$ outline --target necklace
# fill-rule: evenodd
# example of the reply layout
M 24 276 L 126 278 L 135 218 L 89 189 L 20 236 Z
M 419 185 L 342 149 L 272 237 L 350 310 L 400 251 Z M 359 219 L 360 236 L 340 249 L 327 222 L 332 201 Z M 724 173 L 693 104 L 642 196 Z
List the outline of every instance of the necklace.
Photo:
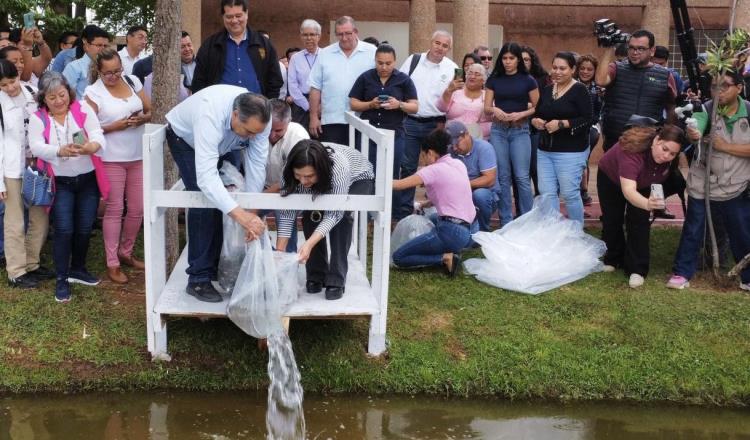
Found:
M 55 129 L 55 133 L 58 145 L 58 149 L 59 148 L 66 144 L 69 137 L 69 131 L 70 125 L 68 119 L 68 115 L 66 112 L 65 118 L 63 123 L 65 127 L 65 133 L 64 142 L 60 132 L 59 127 L 57 121 L 51 115 L 52 123 Z M 69 157 L 61 157 L 62 160 L 67 160 Z
M 577 80 L 573 79 L 561 90 L 558 90 L 558 85 L 557 83 L 553 84 L 552 96 L 554 100 L 558 99 L 560 97 L 568 90 L 569 90 L 576 81 Z

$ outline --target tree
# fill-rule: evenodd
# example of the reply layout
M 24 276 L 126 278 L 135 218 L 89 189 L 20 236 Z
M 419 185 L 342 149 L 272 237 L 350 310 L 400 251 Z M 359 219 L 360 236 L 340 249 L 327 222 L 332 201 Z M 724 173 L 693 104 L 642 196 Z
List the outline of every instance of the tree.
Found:
M 179 52 L 181 33 L 181 0 L 158 0 L 156 4 L 155 19 L 155 31 L 153 35 L 154 58 L 153 67 L 154 72 L 152 94 L 153 109 L 152 122 L 157 123 L 166 123 L 165 114 L 178 103 L 180 76 L 180 57 Z M 171 271 L 179 256 L 178 226 L 176 212 L 171 209 L 166 218 L 166 242 L 167 268 Z M 175 163 L 168 148 L 164 148 L 164 163 L 165 167 L 164 180 L 165 188 L 169 188 L 177 181 L 178 177 Z

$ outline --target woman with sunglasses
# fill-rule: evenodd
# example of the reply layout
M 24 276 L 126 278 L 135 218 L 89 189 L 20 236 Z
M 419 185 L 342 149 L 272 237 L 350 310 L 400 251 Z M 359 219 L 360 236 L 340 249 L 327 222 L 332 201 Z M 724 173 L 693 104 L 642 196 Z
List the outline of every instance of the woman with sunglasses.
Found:
M 150 103 L 137 77 L 130 75 L 124 76 L 122 63 L 119 55 L 114 49 L 105 48 L 97 56 L 90 71 L 92 84 L 85 89 L 85 100 L 96 113 L 103 129 L 108 148 L 101 156 L 111 185 L 110 196 L 105 202 L 105 211 L 103 223 L 103 233 L 108 279 L 119 284 L 127 283 L 128 277 L 119 269 L 122 264 L 141 270 L 145 268 L 144 263 L 133 256 L 133 248 L 142 223 L 143 211 L 143 190 L 142 139 L 145 124 L 151 118 Z M 123 221 L 124 201 L 127 200 L 127 212 Z

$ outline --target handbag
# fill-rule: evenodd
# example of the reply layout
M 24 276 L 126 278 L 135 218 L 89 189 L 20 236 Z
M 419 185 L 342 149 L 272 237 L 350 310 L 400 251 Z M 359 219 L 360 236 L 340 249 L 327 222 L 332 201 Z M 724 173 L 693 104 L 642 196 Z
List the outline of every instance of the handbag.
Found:
M 31 206 L 48 206 L 52 205 L 55 193 L 53 184 L 54 180 L 47 171 L 32 165 L 28 165 L 24 170 L 22 182 L 22 193 L 24 204 L 27 208 Z

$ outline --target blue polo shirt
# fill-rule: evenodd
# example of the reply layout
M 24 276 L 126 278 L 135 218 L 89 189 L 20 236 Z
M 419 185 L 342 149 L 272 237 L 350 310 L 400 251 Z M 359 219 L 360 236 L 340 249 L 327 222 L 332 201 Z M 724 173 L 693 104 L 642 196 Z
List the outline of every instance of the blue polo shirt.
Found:
M 248 91 L 260 94 L 261 90 L 255 69 L 248 53 L 248 33 L 246 30 L 242 41 L 238 45 L 227 33 L 227 38 L 225 52 L 225 62 L 220 84 L 233 85 L 247 89 Z
M 481 176 L 482 171 L 487 171 L 497 168 L 497 163 L 495 151 L 492 145 L 488 142 L 481 139 L 473 138 L 473 146 L 471 151 L 465 155 L 458 154 L 454 152 L 451 153 L 452 157 L 461 161 L 466 167 L 469 180 L 475 179 Z M 491 189 L 496 192 L 500 191 L 498 180 L 495 178 L 495 183 Z
M 385 84 L 382 83 L 376 69 L 370 69 L 359 76 L 355 82 L 349 94 L 349 98 L 355 98 L 361 101 L 370 101 L 380 95 L 387 95 L 395 98 L 400 101 L 406 101 L 418 98 L 415 85 L 408 75 L 395 68 Z M 379 128 L 394 130 L 402 129 L 405 113 L 399 109 L 392 110 L 376 109 L 363 111 L 359 118 L 369 120 L 371 124 Z

